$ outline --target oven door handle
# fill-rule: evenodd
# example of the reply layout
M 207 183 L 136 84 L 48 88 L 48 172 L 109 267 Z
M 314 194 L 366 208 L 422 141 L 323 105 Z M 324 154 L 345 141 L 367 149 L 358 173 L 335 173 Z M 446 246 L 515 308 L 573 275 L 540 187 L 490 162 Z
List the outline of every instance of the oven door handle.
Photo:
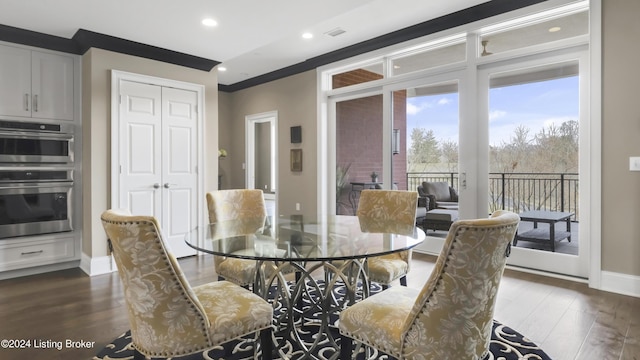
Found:
M 26 139 L 49 140 L 73 140 L 73 135 L 65 133 L 46 133 L 44 132 L 40 133 L 15 131 L 0 131 L 0 137 L 14 139 Z
M 11 190 L 22 189 L 52 188 L 63 188 L 65 189 L 73 187 L 73 181 L 68 181 L 64 182 L 41 182 L 19 183 L 14 183 L 16 182 L 10 183 L 0 184 L 0 192 L 4 194 Z

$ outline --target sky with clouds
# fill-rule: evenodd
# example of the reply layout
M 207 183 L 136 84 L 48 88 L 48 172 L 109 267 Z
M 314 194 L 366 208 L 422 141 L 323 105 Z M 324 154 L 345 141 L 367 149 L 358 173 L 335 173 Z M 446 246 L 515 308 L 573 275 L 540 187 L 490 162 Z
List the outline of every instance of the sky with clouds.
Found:
M 543 128 L 551 124 L 559 125 L 568 120 L 578 120 L 579 112 L 578 91 L 578 76 L 541 82 L 524 84 L 492 89 L 490 93 L 490 112 L 489 116 L 490 126 L 490 145 L 499 145 L 510 140 L 519 124 L 530 128 L 529 136 L 532 137 Z M 458 142 L 458 123 L 459 101 L 457 93 L 407 98 L 407 118 L 408 136 L 415 127 L 430 129 L 434 131 L 436 138 L 450 140 Z

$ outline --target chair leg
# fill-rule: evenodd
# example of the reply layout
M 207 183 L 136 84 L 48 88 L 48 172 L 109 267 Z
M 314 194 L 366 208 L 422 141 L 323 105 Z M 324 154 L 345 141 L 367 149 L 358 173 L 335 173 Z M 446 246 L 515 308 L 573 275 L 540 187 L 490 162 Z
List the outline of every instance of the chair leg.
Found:
M 407 281 L 406 276 L 407 275 L 403 276 L 399 279 L 400 281 L 401 286 L 405 286 L 406 288 L 407 284 Z
M 352 356 L 353 347 L 353 343 L 352 339 L 342 334 L 340 336 L 340 360 L 350 360 Z
M 269 327 L 260 331 L 260 341 L 262 352 L 262 359 L 267 360 L 271 360 L 273 355 L 272 356 L 273 350 L 272 331 L 272 327 Z
M 303 297 L 304 296 L 300 296 L 296 303 L 296 307 L 300 312 L 301 315 L 303 313 L 302 310 L 304 306 Z M 300 271 L 296 271 L 295 274 L 295 282 L 296 286 L 302 286 L 299 284 L 302 280 L 302 274 Z

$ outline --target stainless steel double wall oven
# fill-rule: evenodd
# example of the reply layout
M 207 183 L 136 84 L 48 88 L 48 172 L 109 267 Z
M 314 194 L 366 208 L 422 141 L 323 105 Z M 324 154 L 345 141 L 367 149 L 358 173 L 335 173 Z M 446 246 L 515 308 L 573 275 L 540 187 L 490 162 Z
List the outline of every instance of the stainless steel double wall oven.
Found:
M 72 195 L 74 180 L 74 136 L 73 125 L 0 120 L 0 238 L 6 238 L 69 231 L 73 230 L 72 217 Z

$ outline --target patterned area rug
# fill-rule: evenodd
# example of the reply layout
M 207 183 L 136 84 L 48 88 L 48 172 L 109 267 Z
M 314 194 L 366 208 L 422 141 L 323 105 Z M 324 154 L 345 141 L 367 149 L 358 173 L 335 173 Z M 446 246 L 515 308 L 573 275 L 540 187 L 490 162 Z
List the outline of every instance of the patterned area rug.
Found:
M 494 320 L 490 349 L 490 353 L 484 360 L 513 360 L 526 359 L 551 360 L 542 349 L 518 332 Z M 261 358 L 259 349 L 256 357 L 254 353 L 254 345 L 258 339 L 254 336 L 249 336 L 203 352 L 182 357 L 174 357 L 173 360 L 209 360 L 213 359 L 236 360 L 246 360 Z M 92 360 L 129 359 L 133 359 L 134 350 L 131 343 L 131 335 L 129 330 L 115 339 L 95 356 Z M 275 338 L 278 344 L 279 355 L 281 359 L 298 359 L 305 358 L 305 354 L 294 341 L 290 341 L 291 337 L 276 333 Z M 331 327 L 331 334 L 319 334 L 322 338 L 320 342 L 321 346 L 312 354 L 313 358 L 321 360 L 338 358 L 338 353 L 326 338 L 333 338 L 339 343 L 339 333 L 336 327 Z M 304 324 L 301 323 L 299 333 L 304 344 L 310 344 L 316 341 L 319 327 L 316 320 L 306 315 Z M 359 352 L 357 359 L 378 359 L 383 360 L 394 359 L 388 355 L 371 350 L 366 358 L 362 348 L 357 348 Z M 338 289 L 333 292 L 338 299 L 343 296 L 343 289 Z M 380 287 L 374 283 L 371 294 L 381 291 Z M 303 305 L 303 309 L 312 307 L 306 300 Z M 336 324 L 337 316 L 331 318 L 331 323 Z M 276 304 L 274 312 L 283 309 Z

